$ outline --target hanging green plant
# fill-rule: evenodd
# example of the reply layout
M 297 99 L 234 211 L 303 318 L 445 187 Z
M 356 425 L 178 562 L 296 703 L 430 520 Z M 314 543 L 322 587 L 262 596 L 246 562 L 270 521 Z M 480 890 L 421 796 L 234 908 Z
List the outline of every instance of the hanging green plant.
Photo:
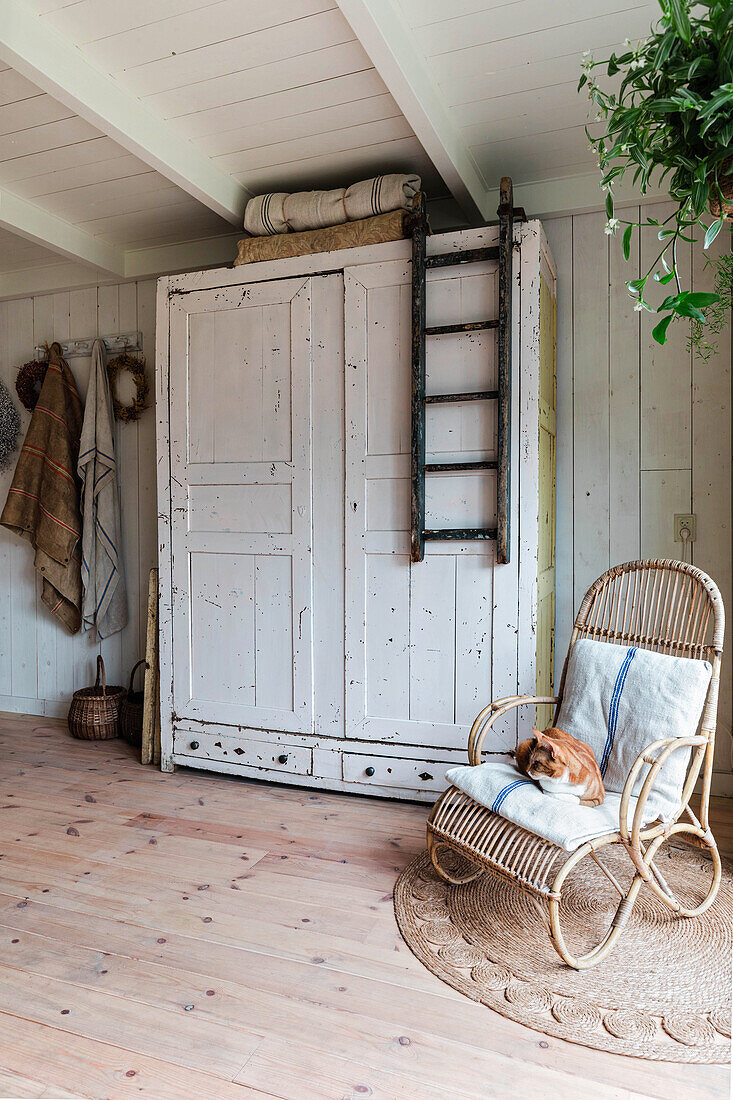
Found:
M 657 343 L 665 344 L 671 322 L 681 319 L 692 322 L 691 345 L 706 359 L 714 349 L 709 339 L 727 324 L 733 286 L 733 268 L 725 254 L 715 261 L 715 291 L 694 291 L 681 286 L 677 255 L 679 241 L 694 243 L 700 239 L 707 250 L 733 215 L 733 2 L 729 0 L 659 0 L 663 14 L 646 39 L 601 62 L 586 54 L 578 89 L 587 86 L 602 133 L 587 132 L 598 156 L 606 198 L 607 233 L 615 233 L 623 226 L 622 248 L 625 259 L 629 260 L 633 232 L 643 228 L 656 233 L 661 247 L 645 273 L 626 283 L 638 309 L 662 315 L 652 332 Z M 677 208 L 663 221 L 648 217 L 633 222 L 614 215 L 614 186 L 629 170 L 642 196 L 651 185 L 665 185 Z M 672 290 L 656 308 L 647 299 L 647 291 L 655 282 Z M 602 90 L 593 73 L 601 66 L 609 78 L 620 78 L 617 91 Z

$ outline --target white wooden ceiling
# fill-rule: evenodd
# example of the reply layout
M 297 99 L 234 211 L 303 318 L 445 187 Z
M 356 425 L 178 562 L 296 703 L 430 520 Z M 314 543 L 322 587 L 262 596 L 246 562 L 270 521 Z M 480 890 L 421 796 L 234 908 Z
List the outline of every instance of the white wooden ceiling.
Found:
M 490 185 L 500 176 L 509 173 L 518 184 L 589 174 L 595 166 L 584 129 L 588 110 L 587 98 L 577 93 L 581 55 L 588 49 L 599 59 L 622 47 L 625 39 L 643 38 L 660 14 L 658 0 L 584 0 L 580 3 L 554 0 L 397 0 L 433 79 L 448 106 L 451 117 Z
M 587 102 L 575 92 L 580 56 L 585 49 L 602 50 L 643 34 L 659 9 L 651 0 L 585 0 L 582 6 L 551 0 L 251 0 L 0 0 L 0 296 L 32 290 L 40 268 L 57 266 L 59 278 L 67 281 L 136 276 L 230 260 L 246 195 L 267 190 L 335 186 L 387 170 L 416 170 L 432 201 L 454 222 L 491 217 L 500 175 L 512 174 L 521 201 L 537 214 L 558 208 L 557 191 L 570 196 L 564 206 L 597 204 L 595 168 L 583 130 Z M 54 279 L 45 271 L 44 288 Z

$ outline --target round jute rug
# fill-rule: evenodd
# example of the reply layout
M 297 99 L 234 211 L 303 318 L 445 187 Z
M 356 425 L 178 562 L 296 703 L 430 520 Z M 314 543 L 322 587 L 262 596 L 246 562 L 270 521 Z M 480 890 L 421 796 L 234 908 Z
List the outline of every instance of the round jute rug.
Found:
M 643 887 L 630 922 L 611 955 L 595 968 L 579 972 L 565 965 L 552 947 L 535 900 L 489 873 L 463 886 L 451 887 L 436 875 L 426 851 L 404 870 L 395 887 L 395 912 L 399 928 L 410 949 L 429 970 L 468 997 L 538 1031 L 587 1046 L 642 1058 L 683 1062 L 722 1063 L 729 1061 L 731 1026 L 731 962 L 733 946 L 733 865 L 724 860 L 722 886 L 713 906 L 698 919 L 677 919 L 651 892 Z M 607 927 L 619 901 L 613 887 L 591 860 L 587 869 L 582 862 L 566 882 L 563 927 L 572 950 L 587 950 Z M 684 897 L 701 896 L 698 887 L 710 877 L 710 863 L 700 852 L 683 844 L 662 848 L 656 860 L 668 882 Z M 630 881 L 630 862 L 623 851 L 609 855 L 606 848 L 603 859 L 623 886 Z

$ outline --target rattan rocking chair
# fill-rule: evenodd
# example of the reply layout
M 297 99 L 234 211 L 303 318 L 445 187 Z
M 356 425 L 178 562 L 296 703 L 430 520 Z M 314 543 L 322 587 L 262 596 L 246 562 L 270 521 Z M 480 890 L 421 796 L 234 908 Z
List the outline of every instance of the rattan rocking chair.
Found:
M 708 820 L 720 671 L 724 634 L 724 608 L 718 588 L 706 574 L 687 563 L 667 559 L 628 562 L 608 570 L 591 587 L 582 602 L 571 634 L 570 649 L 581 638 L 631 645 L 667 654 L 710 661 L 713 669 L 697 736 L 655 740 L 639 755 L 628 776 L 621 796 L 618 831 L 593 838 L 571 853 L 506 820 L 452 785 L 431 810 L 427 826 L 427 844 L 433 864 L 442 879 L 457 886 L 490 871 L 513 883 L 534 898 L 557 954 L 571 967 L 585 970 L 601 962 L 613 950 L 633 909 L 641 887 L 645 884 L 677 917 L 694 917 L 704 912 L 714 901 L 721 879 L 721 859 Z M 570 873 L 587 857 L 595 862 L 621 897 L 617 909 L 601 939 L 586 953 L 575 955 L 568 947 L 561 927 L 563 887 Z M 710 890 L 698 905 L 682 904 L 654 861 L 661 846 L 674 835 L 708 851 L 711 857 Z M 677 814 L 671 823 L 644 825 L 645 807 L 658 773 L 671 754 L 690 746 L 690 761 Z M 560 706 L 567 667 L 567 657 L 557 697 L 515 696 L 493 701 L 478 714 L 469 734 L 468 753 L 470 765 L 480 765 L 483 741 L 495 722 L 514 707 L 550 703 Z M 610 845 L 622 846 L 630 857 L 634 872 L 630 886 L 624 889 L 598 853 Z M 473 864 L 472 870 L 458 877 L 440 863 L 440 852 L 450 848 Z M 644 766 L 649 767 L 629 826 L 629 806 L 636 779 Z M 688 804 L 702 768 L 702 791 L 699 819 Z

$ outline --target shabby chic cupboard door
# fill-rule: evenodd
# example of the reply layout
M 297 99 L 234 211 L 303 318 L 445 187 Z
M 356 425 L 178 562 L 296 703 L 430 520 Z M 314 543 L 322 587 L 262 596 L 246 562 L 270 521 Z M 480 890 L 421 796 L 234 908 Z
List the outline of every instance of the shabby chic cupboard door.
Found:
M 345 270 L 346 450 L 346 737 L 375 742 L 462 749 L 474 714 L 491 696 L 495 549 L 485 542 L 431 543 L 421 564 L 410 562 L 411 334 L 411 270 L 409 262 L 394 261 Z M 447 462 L 495 458 L 496 409 L 489 401 L 429 406 L 427 421 L 427 445 L 431 461 Z M 496 476 L 494 470 L 430 477 L 426 487 L 426 511 L 430 527 L 488 527 L 496 524 Z M 496 374 L 493 332 L 440 336 L 428 346 L 428 393 L 455 392 L 457 376 L 466 391 L 495 388 Z M 496 263 L 429 272 L 428 313 L 430 325 L 497 315 Z M 516 668 L 516 642 L 512 637 L 509 651 L 501 652 L 501 665 Z
M 174 712 L 178 721 L 202 721 L 310 734 L 314 724 L 312 502 L 312 347 L 314 320 L 312 278 L 298 278 L 177 295 L 170 303 L 170 356 L 177 366 L 170 383 L 172 598 L 173 602 Z M 341 294 L 341 278 L 330 276 L 335 294 Z

